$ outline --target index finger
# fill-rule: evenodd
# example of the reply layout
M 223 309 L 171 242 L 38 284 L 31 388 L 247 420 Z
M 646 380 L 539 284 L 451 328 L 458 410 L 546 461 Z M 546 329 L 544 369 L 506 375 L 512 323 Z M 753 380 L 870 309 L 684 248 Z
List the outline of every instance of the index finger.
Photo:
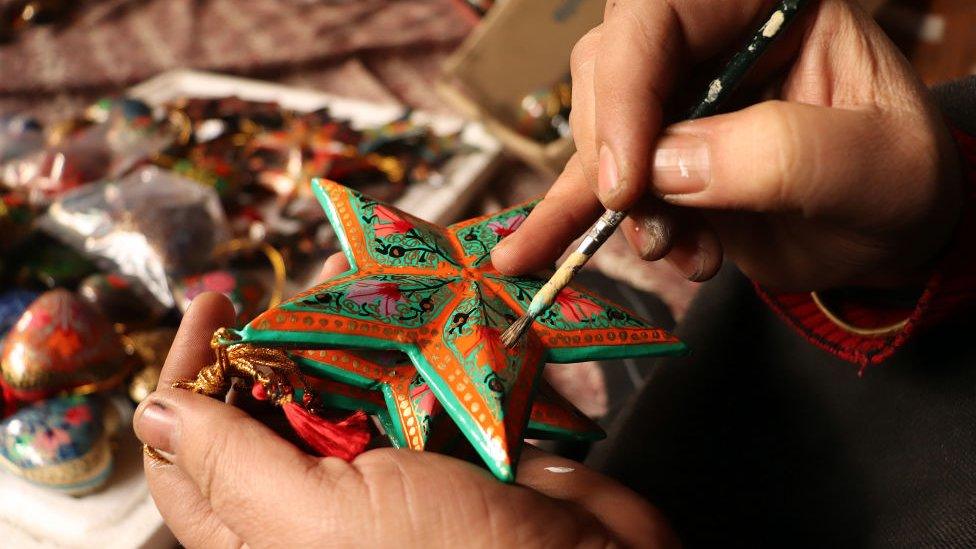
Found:
M 692 63 L 713 56 L 740 36 L 770 2 L 766 0 L 743 0 L 736 2 L 718 2 L 711 0 L 610 0 L 607 6 L 594 73 L 596 136 L 599 159 L 598 195 L 605 206 L 617 210 L 628 209 L 646 189 L 650 178 L 652 146 L 662 128 L 664 103 L 671 94 L 676 77 L 685 63 Z
M 220 328 L 233 326 L 237 317 L 234 308 L 227 296 L 209 291 L 194 298 L 188 311 L 184 316 L 160 374 L 159 387 L 171 387 L 174 382 L 193 378 L 202 368 L 215 360 L 209 344 L 214 332 Z
M 491 253 L 492 263 L 500 272 L 508 274 L 523 274 L 548 268 L 565 250 L 567 246 L 598 218 L 603 209 L 592 193 L 588 189 L 578 152 L 571 157 L 564 170 L 545 197 L 533 210 L 519 228 L 496 246 Z

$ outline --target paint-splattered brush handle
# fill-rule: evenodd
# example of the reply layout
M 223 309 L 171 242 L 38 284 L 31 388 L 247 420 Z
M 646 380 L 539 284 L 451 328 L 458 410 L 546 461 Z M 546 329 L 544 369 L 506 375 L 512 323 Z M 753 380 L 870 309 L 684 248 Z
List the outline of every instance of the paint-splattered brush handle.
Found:
M 535 295 L 526 312 L 527 316 L 536 317 L 553 303 L 556 295 L 567 286 L 574 276 L 587 262 L 590 258 L 611 235 L 627 213 L 620 211 L 606 210 L 597 222 L 592 225 L 575 251 L 570 254 L 553 275 L 540 289 Z
M 745 47 L 734 55 L 725 65 L 720 75 L 709 83 L 708 88 L 687 118 L 689 120 L 705 117 L 716 113 L 720 105 L 736 88 L 768 47 L 789 25 L 803 6 L 811 0 L 781 0 L 762 26 L 755 32 Z M 567 286 L 573 277 L 612 234 L 626 216 L 626 212 L 607 210 L 590 229 L 577 248 L 561 265 L 545 285 L 536 293 L 525 315 L 535 318 L 551 305 L 560 291 Z

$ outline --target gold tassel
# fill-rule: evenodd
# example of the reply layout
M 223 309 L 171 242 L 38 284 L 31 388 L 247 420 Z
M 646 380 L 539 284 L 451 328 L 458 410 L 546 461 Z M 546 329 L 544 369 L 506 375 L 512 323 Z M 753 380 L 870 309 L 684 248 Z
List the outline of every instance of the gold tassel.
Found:
M 264 385 L 270 402 L 280 406 L 293 401 L 293 390 L 290 378 L 297 378 L 303 387 L 307 386 L 303 375 L 284 350 L 273 348 L 257 347 L 247 344 L 223 344 L 224 341 L 233 340 L 233 336 L 223 327 L 214 333 L 210 344 L 217 358 L 215 363 L 202 369 L 194 379 L 174 382 L 173 387 L 212 397 L 220 397 L 230 390 L 233 378 L 243 378 Z M 165 463 L 169 462 L 154 449 L 146 444 L 143 452 L 152 459 Z

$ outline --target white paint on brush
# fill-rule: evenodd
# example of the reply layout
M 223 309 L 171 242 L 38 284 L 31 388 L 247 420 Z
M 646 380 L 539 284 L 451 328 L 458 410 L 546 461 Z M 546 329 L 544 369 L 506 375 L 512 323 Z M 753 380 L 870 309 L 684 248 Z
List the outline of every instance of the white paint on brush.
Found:
M 762 35 L 766 38 L 772 38 L 779 32 L 785 20 L 785 14 L 780 10 L 776 10 L 772 15 L 763 28 Z
M 561 474 L 570 473 L 575 471 L 575 469 L 570 467 L 555 466 L 551 466 L 544 469 L 552 473 Z
M 707 94 L 705 100 L 708 104 L 716 101 L 723 88 L 722 83 L 720 79 L 715 79 L 710 83 Z

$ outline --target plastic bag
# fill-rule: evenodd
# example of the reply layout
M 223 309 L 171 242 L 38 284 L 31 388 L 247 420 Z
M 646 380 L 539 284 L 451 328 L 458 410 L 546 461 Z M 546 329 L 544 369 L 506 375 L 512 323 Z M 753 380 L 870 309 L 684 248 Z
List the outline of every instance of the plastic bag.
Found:
M 222 208 L 214 190 L 165 170 L 147 166 L 119 180 L 92 184 L 73 190 L 54 203 L 40 222 L 42 229 L 100 262 L 110 264 L 116 271 L 139 279 L 161 303 L 169 307 L 174 306 L 171 279 L 203 271 L 212 265 L 214 248 L 228 239 L 229 232 Z

